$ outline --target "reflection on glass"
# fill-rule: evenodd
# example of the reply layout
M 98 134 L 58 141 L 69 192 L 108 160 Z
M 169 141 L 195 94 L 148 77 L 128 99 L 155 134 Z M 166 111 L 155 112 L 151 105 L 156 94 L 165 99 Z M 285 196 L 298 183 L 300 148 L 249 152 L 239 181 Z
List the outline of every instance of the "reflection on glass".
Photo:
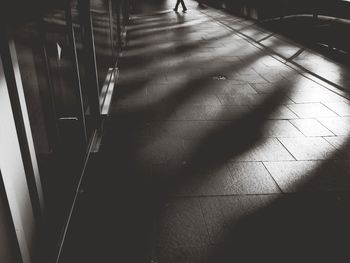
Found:
M 86 149 L 86 136 L 85 115 L 81 112 L 89 112 L 86 95 L 82 97 L 80 86 L 80 74 L 84 74 L 83 68 L 79 71 L 74 51 L 74 47 L 67 22 L 67 18 L 64 10 L 55 10 L 47 15 L 39 22 L 28 23 L 17 30 L 14 35 L 16 49 L 28 110 L 30 121 L 46 202 L 46 209 L 45 228 L 43 232 L 47 235 L 44 239 L 47 246 L 47 255 L 53 255 L 61 235 L 76 188 Z
M 112 1 L 112 15 L 113 41 L 114 54 L 116 57 L 119 55 L 119 51 L 123 44 L 123 38 L 124 40 L 126 34 L 125 21 L 125 15 L 123 15 L 123 10 L 126 8 L 122 5 L 126 3 L 120 1 Z
M 89 102 L 87 88 L 92 85 L 88 81 L 87 74 L 88 70 L 87 67 L 92 65 L 87 65 L 86 61 L 84 57 L 84 45 L 83 43 L 84 39 L 83 30 L 80 19 L 81 19 L 80 9 L 79 7 L 78 0 L 74 0 L 70 2 L 73 25 L 75 41 L 78 63 L 79 71 L 82 96 L 83 111 L 85 116 L 85 120 L 86 130 L 88 140 L 87 141 L 91 138 L 95 123 L 91 114 L 90 104 Z
M 91 92 L 97 86 L 88 82 L 91 72 L 97 71 L 99 89 L 102 88 L 110 68 L 114 68 L 125 31 L 124 1 L 98 0 L 91 1 L 90 15 L 91 13 L 95 54 L 91 54 L 92 41 L 88 36 L 87 23 L 80 12 L 85 12 L 81 7 L 78 0 L 70 0 L 69 6 L 52 9 L 43 16 L 20 26 L 13 32 L 14 39 L 33 137 L 45 198 L 46 208 L 45 226 L 43 230 L 46 254 L 42 262 L 51 262 L 59 241 L 77 186 L 88 145 L 97 126 L 97 117 L 93 110 L 91 105 L 97 105 L 100 98 L 91 98 L 98 93 Z M 87 58 L 96 57 L 96 68 L 87 62 Z
M 93 29 L 96 58 L 98 78 L 99 88 L 101 90 L 103 86 L 109 67 L 114 67 L 113 62 L 112 36 L 111 24 L 112 24 L 110 12 L 111 5 L 109 0 L 95 0 L 91 2 L 91 10 Z

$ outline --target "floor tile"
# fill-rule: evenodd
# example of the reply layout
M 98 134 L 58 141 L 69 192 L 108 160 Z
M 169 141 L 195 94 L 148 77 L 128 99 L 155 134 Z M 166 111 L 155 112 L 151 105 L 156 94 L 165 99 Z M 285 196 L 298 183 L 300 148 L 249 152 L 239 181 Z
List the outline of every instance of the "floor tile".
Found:
M 172 162 L 181 163 L 186 159 L 184 152 L 184 143 L 183 139 L 178 139 L 174 138 L 170 140 L 166 138 L 158 138 L 151 141 L 147 141 L 145 144 L 140 146 L 140 148 L 136 149 L 135 158 L 141 163 L 143 162 L 147 164 L 152 164 Z
M 168 247 L 160 246 L 156 248 L 157 256 L 152 262 L 156 262 L 177 263 L 181 262 L 184 263 L 201 263 L 210 262 L 210 253 L 215 249 L 211 246 L 192 246 L 172 247 Z
M 293 119 L 300 118 L 286 106 L 284 105 L 280 105 L 279 107 L 274 110 L 268 118 L 269 119 L 287 119 Z
M 304 135 L 287 120 L 269 120 L 265 122 L 264 132 L 264 136 L 269 137 L 299 137 Z
M 348 136 L 350 133 L 350 117 L 337 117 L 335 118 L 320 118 L 318 119 L 322 125 L 323 125 L 331 131 L 336 135 L 341 136 Z
M 206 117 L 208 110 L 210 114 L 210 109 L 220 111 L 217 109 L 221 107 L 221 105 L 181 105 L 181 106 L 177 108 L 175 113 L 176 117 L 176 120 L 182 121 L 201 120 L 206 120 Z
M 261 39 L 267 36 L 269 33 L 265 31 L 258 27 L 250 26 L 252 27 L 245 28 L 240 31 L 241 33 L 254 39 Z
M 259 94 L 255 94 L 235 95 L 221 95 L 221 94 L 217 96 L 222 104 L 223 105 L 232 105 L 236 106 L 253 105 L 260 104 L 266 97 L 265 95 Z
M 350 181 L 349 172 L 346 170 L 349 165 L 349 161 L 292 161 L 290 162 L 265 162 L 264 164 L 278 184 L 284 193 L 301 192 L 317 192 L 338 191 L 342 191 L 350 189 Z
M 213 95 L 206 95 L 204 96 L 200 95 L 196 95 L 192 97 L 187 99 L 186 102 L 187 105 L 219 105 L 221 104 L 220 101 L 217 96 Z
M 350 116 L 350 106 L 349 102 L 327 102 L 323 104 L 328 107 L 330 109 L 338 114 L 338 115 L 343 116 Z
M 189 121 L 163 121 L 153 128 L 152 131 L 154 135 L 165 140 L 180 139 L 203 139 L 209 134 L 212 129 L 217 128 L 223 125 L 223 123 L 219 121 L 218 122 L 214 121 L 203 121 L 191 120 Z
M 248 151 L 242 154 L 233 160 L 240 161 L 267 161 L 290 160 L 294 160 L 294 158 L 283 146 L 276 138 L 264 138 L 262 141 L 257 144 L 252 146 Z
M 234 120 L 249 112 L 251 110 L 249 106 L 228 106 L 219 104 L 221 105 L 183 105 L 176 110 L 176 116 L 177 120 L 197 120 L 218 121 L 223 121 Z
M 350 196 L 349 192 L 340 192 L 342 193 L 337 193 L 336 197 L 337 203 L 337 211 L 338 221 L 339 219 L 338 225 L 341 229 L 345 236 L 350 238 L 350 228 L 347 222 L 349 222 L 350 218 L 350 212 L 348 208 L 350 203 Z M 343 243 L 347 245 L 347 242 L 345 242 Z M 346 238 L 346 241 L 349 239 L 347 238 Z
M 209 106 L 205 108 L 204 113 L 204 119 L 207 120 L 220 120 L 222 121 L 235 120 L 239 118 L 243 115 L 248 114 L 251 110 L 249 106 L 228 106 L 222 105 L 220 106 L 214 106 L 216 107 Z
M 333 136 L 334 134 L 326 128 L 315 119 L 295 119 L 289 121 L 296 127 L 306 136 Z
M 324 137 L 324 139 L 325 139 L 337 149 L 344 158 L 350 159 L 350 140 L 348 136 L 332 136 L 330 137 Z
M 331 102 L 344 102 L 345 100 L 344 98 L 330 91 L 325 90 L 321 91 L 317 91 L 311 90 L 313 91 L 298 92 L 294 92 L 290 95 L 288 96 L 296 103 L 304 103 Z
M 227 86 L 227 83 L 224 87 L 223 92 L 221 93 L 225 93 L 233 95 L 240 94 L 257 94 L 257 92 L 248 84 L 228 84 Z
M 197 185 L 193 189 L 191 195 L 200 195 L 204 196 L 217 195 L 230 195 L 240 193 L 240 191 L 237 187 L 236 182 L 231 176 L 230 169 L 225 165 L 217 169 L 213 170 L 200 171 L 198 174 L 195 170 L 193 175 L 192 173 L 192 178 L 188 180 L 192 182 L 192 185 Z
M 329 109 L 323 105 L 319 103 L 306 103 L 302 104 L 296 104 L 288 105 L 289 108 L 296 114 L 301 118 L 306 118 L 325 117 L 330 117 L 337 116 L 337 114 Z
M 158 222 L 158 232 L 159 234 L 157 242 L 157 246 L 172 247 L 197 246 L 204 245 L 209 245 L 209 239 L 199 200 L 192 198 L 177 198 L 171 201 L 170 201 L 164 205 L 163 210 Z
M 283 162 L 264 162 L 264 164 L 279 186 L 284 193 L 302 191 L 306 186 L 311 184 L 311 182 L 317 175 L 312 174 L 318 167 L 322 166 L 322 161 L 285 161 Z
M 274 83 L 262 83 L 264 84 L 259 83 L 251 84 L 254 89 L 259 93 L 273 93 L 280 89 L 286 89 L 286 87 L 292 85 L 286 80 L 282 82 L 277 84 L 277 85 Z
M 328 137 L 324 137 L 324 139 L 325 139 L 336 148 L 339 150 L 344 149 L 342 148 L 347 148 L 347 146 L 349 143 L 349 138 L 346 136 L 330 136 Z
M 230 195 L 239 193 L 236 187 L 235 182 L 231 176 L 230 170 L 228 168 L 225 164 L 217 168 L 210 168 L 202 169 L 199 167 L 195 167 L 185 163 L 184 165 L 175 167 L 175 169 L 171 171 L 169 169 L 169 165 L 156 166 L 152 168 L 152 172 L 154 180 L 154 186 L 159 188 L 160 191 L 165 190 L 167 195 L 172 196 L 184 197 Z
M 279 138 L 280 141 L 297 160 L 319 160 L 336 159 L 340 157 L 336 149 L 329 143 L 324 139 L 320 137 L 311 137 L 305 138 L 299 137 L 301 138 Z
M 249 215 L 262 209 L 278 198 L 279 195 L 257 195 L 255 196 L 241 196 L 219 197 L 200 198 L 200 201 L 204 217 L 209 235 L 211 244 L 221 244 L 231 238 L 232 233 L 235 233 L 235 230 L 240 231 L 236 228 L 239 228 L 241 222 Z
M 292 91 L 297 92 L 308 92 L 306 93 L 312 92 L 316 92 L 316 93 L 325 91 L 325 88 L 324 88 L 315 82 L 309 79 L 296 74 L 294 77 L 294 78 L 289 80 L 291 83 L 293 88 Z
M 234 74 L 228 77 L 229 79 L 237 82 L 238 83 L 267 83 L 267 81 L 262 77 L 258 74 L 254 74 L 240 75 L 236 75 Z
M 272 48 L 280 54 L 281 54 L 286 58 L 288 58 L 295 54 L 301 47 L 300 46 L 290 42 L 286 40 L 281 37 L 272 36 L 261 42 L 264 45 Z
M 265 168 L 262 163 L 258 162 L 238 162 L 236 163 L 231 163 L 230 165 L 231 175 L 233 179 L 233 188 L 232 193 L 237 194 L 260 194 L 277 193 L 281 193 L 278 187 Z

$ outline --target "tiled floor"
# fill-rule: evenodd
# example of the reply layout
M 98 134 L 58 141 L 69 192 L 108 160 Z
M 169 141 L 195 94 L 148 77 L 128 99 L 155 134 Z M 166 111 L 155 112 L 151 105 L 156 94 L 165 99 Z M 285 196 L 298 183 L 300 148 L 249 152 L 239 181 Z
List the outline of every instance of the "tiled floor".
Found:
M 129 27 L 128 44 L 119 65 L 121 75 L 110 118 L 107 122 L 100 152 L 96 155 L 95 166 L 85 179 L 84 192 L 80 195 L 63 257 L 68 262 L 157 262 L 161 263 L 206 262 L 350 262 L 350 200 L 349 101 L 307 78 L 270 56 L 268 51 L 255 46 L 212 18 L 219 19 L 217 11 L 198 8 L 196 2 L 187 0 L 189 11 L 185 13 L 172 13 L 172 1 L 163 1 L 162 5 L 148 4 L 146 10 L 133 16 Z M 229 19 L 225 14 L 225 23 L 230 23 L 232 28 L 240 28 L 245 20 Z M 264 36 L 254 27 L 245 34 Z

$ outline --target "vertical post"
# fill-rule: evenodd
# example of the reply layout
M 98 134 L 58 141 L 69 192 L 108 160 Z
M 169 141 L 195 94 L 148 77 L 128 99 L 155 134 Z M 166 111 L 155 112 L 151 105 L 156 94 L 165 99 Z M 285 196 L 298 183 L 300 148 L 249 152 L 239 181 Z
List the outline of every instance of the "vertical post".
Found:
M 99 101 L 99 86 L 98 82 L 96 61 L 94 40 L 91 15 L 90 10 L 90 0 L 78 0 L 79 5 L 79 9 L 81 17 L 81 21 L 83 26 L 83 41 L 84 55 L 85 63 L 87 67 L 86 77 L 88 78 L 86 82 L 88 84 L 87 89 L 87 93 L 91 109 L 91 112 L 94 118 L 96 127 L 100 126 L 101 120 L 101 109 Z
M 121 20 L 121 1 L 117 1 L 117 11 L 116 9 L 117 15 L 117 26 L 118 42 L 118 50 L 119 48 L 118 52 L 119 52 L 122 46 L 122 37 Z
M 54 153 L 56 151 L 59 140 L 59 128 L 57 122 L 58 118 L 55 99 L 54 94 L 54 89 L 53 85 L 51 69 L 49 60 L 48 53 L 47 41 L 46 41 L 44 28 L 42 19 L 38 23 L 39 35 L 43 58 L 45 63 L 45 72 L 47 77 L 48 89 L 48 93 L 45 110 L 46 111 L 46 120 L 48 124 L 49 136 L 49 144 Z
M 124 1 L 123 9 L 124 15 L 123 13 L 124 21 L 123 20 L 124 24 L 127 24 L 129 21 L 129 0 L 124 0 L 123 3 Z
M 4 71 L 7 83 L 9 87 L 8 91 L 10 96 L 11 104 L 13 109 L 18 137 L 27 178 L 30 196 L 37 225 L 39 225 L 41 220 L 44 208 L 44 202 L 43 193 L 39 171 L 30 124 L 24 93 L 15 47 L 15 44 L 11 36 L 4 31 L 4 35 L 1 37 L 0 52 L 5 65 Z
M 2 247 L 6 255 L 2 255 L 2 260 L 5 260 L 5 262 L 22 262 L 21 249 L 20 249 L 16 231 L 13 219 L 11 215 L 11 209 L 9 205 L 9 201 L 7 196 L 2 173 L 1 172 L 1 166 L 0 169 L 0 218 L 2 225 L 0 226 L 2 235 L 0 236 Z M 0 72 L 0 76 L 3 74 Z M 2 84 L 0 79 L 0 85 Z
M 9 206 L 13 223 L 16 230 L 16 236 L 21 256 L 23 263 L 31 263 L 36 235 L 36 223 L 35 216 L 33 211 L 35 207 L 36 217 L 40 213 L 39 198 L 35 193 L 35 178 L 32 170 L 28 141 L 26 137 L 24 121 L 16 84 L 16 79 L 6 35 L 1 35 L 0 42 L 0 117 L 1 121 L 0 130 L 0 165 L 1 175 Z
M 107 0 L 108 2 L 109 19 L 110 35 L 110 41 L 112 54 L 113 62 L 115 57 L 114 45 L 113 28 L 113 15 L 112 10 L 113 12 L 112 5 L 112 0 Z
M 77 115 L 78 113 L 78 119 L 80 119 L 84 138 L 83 138 L 85 145 L 87 142 L 87 132 L 85 119 L 84 108 L 81 83 L 80 78 L 78 59 L 76 46 L 74 29 L 71 10 L 70 1 L 68 1 L 66 9 L 66 19 L 67 25 L 71 51 L 73 64 L 74 75 L 76 78 L 77 88 L 76 90 L 79 101 L 78 110 Z

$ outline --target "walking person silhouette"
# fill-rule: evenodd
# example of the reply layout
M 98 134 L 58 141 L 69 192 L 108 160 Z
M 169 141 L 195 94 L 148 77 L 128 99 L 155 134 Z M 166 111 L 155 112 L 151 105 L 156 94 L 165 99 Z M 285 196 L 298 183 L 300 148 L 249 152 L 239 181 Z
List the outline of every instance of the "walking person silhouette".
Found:
M 187 10 L 186 6 L 184 2 L 184 0 L 177 0 L 175 7 L 173 10 L 176 12 L 179 12 L 177 10 L 180 3 L 181 3 L 183 10 L 183 12 L 186 12 Z

